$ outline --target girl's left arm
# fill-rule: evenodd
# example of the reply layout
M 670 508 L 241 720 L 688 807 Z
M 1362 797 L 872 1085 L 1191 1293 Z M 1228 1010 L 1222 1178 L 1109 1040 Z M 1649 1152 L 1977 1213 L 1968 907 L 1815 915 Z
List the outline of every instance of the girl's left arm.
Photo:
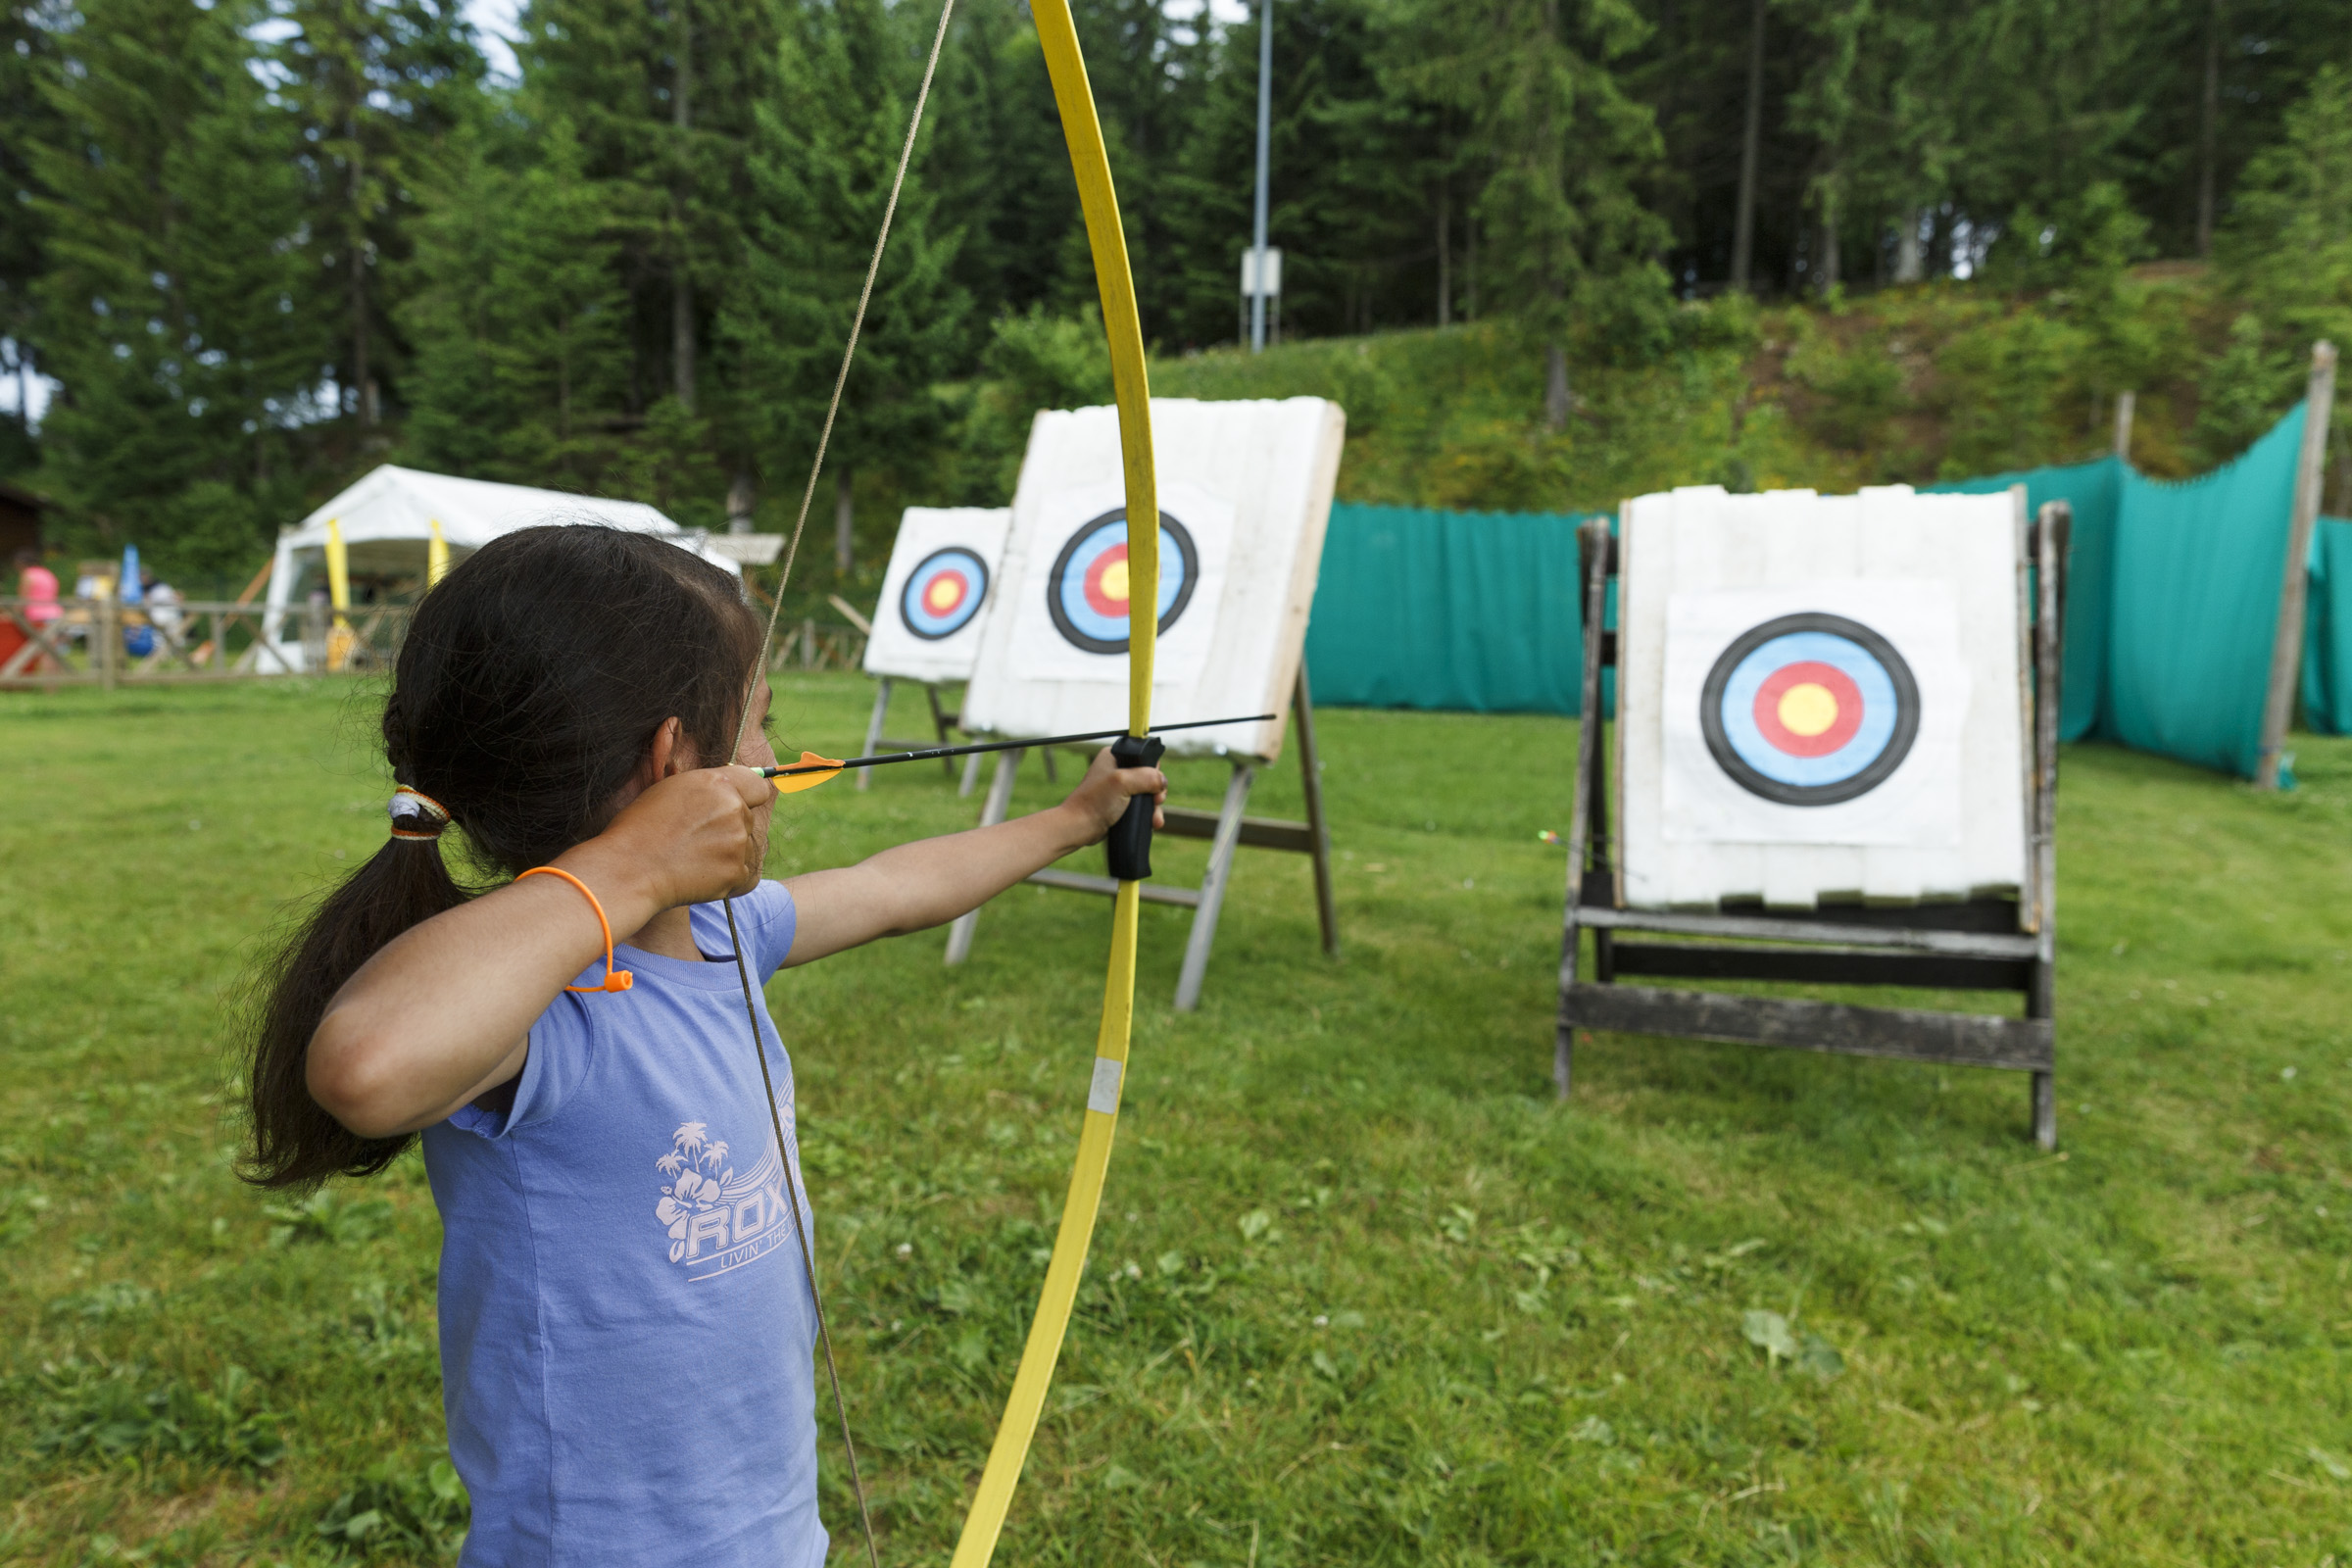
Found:
M 1154 826 L 1164 825 L 1156 807 L 1166 799 L 1166 779 L 1156 767 L 1116 768 L 1106 748 L 1095 758 L 1084 779 L 1059 806 L 1004 823 L 898 846 L 851 866 L 808 873 L 785 881 L 796 906 L 797 925 L 787 965 L 803 964 L 884 936 L 904 934 L 943 924 L 975 907 L 1061 857 L 1102 839 L 1124 811 L 1131 796 L 1150 795 L 1155 803 Z

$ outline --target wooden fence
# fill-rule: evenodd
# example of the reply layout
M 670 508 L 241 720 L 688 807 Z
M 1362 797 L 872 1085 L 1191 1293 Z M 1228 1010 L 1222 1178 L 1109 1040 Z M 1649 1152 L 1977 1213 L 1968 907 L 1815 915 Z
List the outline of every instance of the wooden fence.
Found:
M 291 642 L 265 638 L 266 605 L 235 602 L 191 602 L 159 612 L 106 599 L 66 599 L 56 604 L 54 617 L 35 619 L 33 605 L 20 598 L 0 597 L 0 689 L 51 689 L 68 685 L 170 684 L 319 672 L 342 674 L 389 670 L 415 612 L 412 605 L 360 606 L 340 622 L 324 606 L 287 607 L 281 625 L 300 628 Z M 856 669 L 861 664 L 865 639 L 856 628 L 806 618 L 781 625 L 768 659 L 771 671 Z

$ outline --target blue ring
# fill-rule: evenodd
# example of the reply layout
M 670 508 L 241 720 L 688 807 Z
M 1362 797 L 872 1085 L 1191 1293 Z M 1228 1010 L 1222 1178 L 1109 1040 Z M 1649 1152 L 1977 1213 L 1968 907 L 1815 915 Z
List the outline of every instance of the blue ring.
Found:
M 1708 751 L 1729 777 L 1752 794 L 1787 806 L 1819 807 L 1852 800 L 1877 788 L 1904 762 L 1917 736 L 1922 711 L 1917 682 L 1907 662 L 1889 641 L 1871 628 L 1841 615 L 1810 612 L 1776 617 L 1740 635 L 1717 657 L 1701 688 L 1698 717 Z M 1836 752 L 1817 758 L 1796 758 L 1771 745 L 1758 730 L 1752 711 L 1757 693 L 1774 672 L 1797 662 L 1820 662 L 1839 670 L 1855 683 L 1865 710 L 1857 732 Z
M 1730 671 L 1721 702 L 1721 719 L 1728 742 L 1741 759 L 1764 777 L 1802 789 L 1841 783 L 1867 768 L 1890 743 L 1896 726 L 1897 698 L 1894 683 L 1882 663 L 1851 639 L 1831 632 L 1805 631 L 1780 635 L 1750 651 Z M 1781 751 L 1762 734 L 1754 720 L 1754 704 L 1758 691 L 1777 670 L 1795 662 L 1819 662 L 1839 670 L 1854 682 L 1862 697 L 1863 716 L 1856 733 L 1838 751 L 1816 757 L 1799 757 Z
M 936 551 L 922 560 L 909 574 L 901 596 L 901 618 L 914 635 L 929 641 L 945 638 L 966 626 L 978 612 L 989 587 L 989 574 L 986 564 L 967 548 L 951 546 Z M 943 569 L 960 569 L 967 580 L 968 590 L 962 602 L 944 615 L 929 612 L 922 593 Z
M 1107 513 L 1081 526 L 1063 546 L 1053 566 L 1047 586 L 1048 609 L 1057 630 L 1072 645 L 1090 653 L 1118 654 L 1128 650 L 1130 615 L 1104 615 L 1088 603 L 1085 593 L 1086 571 L 1107 551 L 1128 542 L 1124 508 Z M 1198 551 L 1185 525 L 1162 511 L 1159 531 L 1159 578 L 1156 609 L 1156 628 L 1163 634 L 1181 616 L 1191 598 L 1198 576 Z

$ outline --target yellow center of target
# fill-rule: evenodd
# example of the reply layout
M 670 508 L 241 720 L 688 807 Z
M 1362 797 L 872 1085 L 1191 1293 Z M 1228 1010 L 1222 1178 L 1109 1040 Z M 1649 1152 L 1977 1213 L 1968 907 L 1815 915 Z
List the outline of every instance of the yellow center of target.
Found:
M 1128 563 L 1122 560 L 1110 564 L 1104 567 L 1100 579 L 1101 591 L 1106 599 L 1123 602 L 1130 598 L 1130 575 Z
M 1806 682 L 1791 686 L 1780 699 L 1777 713 L 1781 723 L 1795 736 L 1810 737 L 1824 733 L 1836 723 L 1838 715 L 1838 706 L 1836 696 L 1821 684 Z
M 944 612 L 953 608 L 961 596 L 961 584 L 953 578 L 942 576 L 929 585 L 925 595 L 929 608 L 936 612 Z

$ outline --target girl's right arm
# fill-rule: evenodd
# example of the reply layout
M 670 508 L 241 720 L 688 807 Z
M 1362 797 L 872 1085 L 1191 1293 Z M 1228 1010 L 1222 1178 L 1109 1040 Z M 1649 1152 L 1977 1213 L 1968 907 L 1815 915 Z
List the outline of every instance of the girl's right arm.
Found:
M 568 983 L 604 955 L 604 936 L 586 898 L 560 877 L 532 877 L 496 890 L 410 928 L 369 958 L 334 996 L 311 1041 L 306 1067 L 311 1096 L 351 1132 L 367 1138 L 392 1137 L 430 1125 L 522 1070 L 530 1026 Z M 617 941 L 625 941 L 666 910 L 751 890 L 760 879 L 771 787 L 750 768 L 681 770 L 644 790 L 601 834 L 551 861 L 594 890 Z

